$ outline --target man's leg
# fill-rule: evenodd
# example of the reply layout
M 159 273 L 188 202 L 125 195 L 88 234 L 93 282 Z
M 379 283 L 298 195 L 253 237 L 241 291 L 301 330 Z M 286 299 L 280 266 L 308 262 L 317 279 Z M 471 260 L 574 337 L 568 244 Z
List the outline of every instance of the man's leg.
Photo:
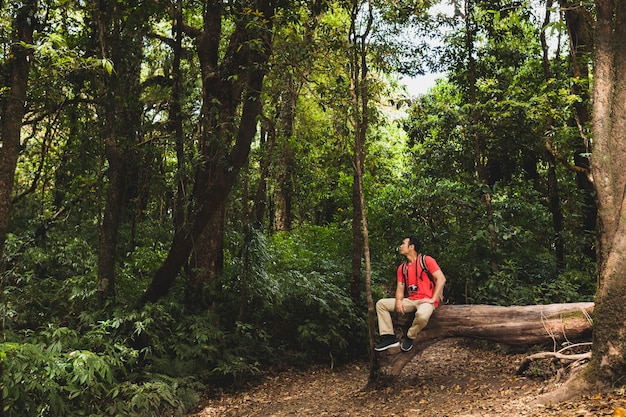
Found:
M 416 312 L 415 317 L 411 326 L 407 332 L 407 337 L 414 340 L 417 335 L 427 324 L 434 310 L 434 305 L 430 303 L 420 303 L 417 308 Z
M 379 300 L 376 304 L 376 308 L 378 320 L 379 334 L 381 338 L 381 342 L 375 346 L 375 350 L 382 351 L 392 347 L 400 346 L 398 340 L 396 339 L 392 321 L 391 312 L 395 311 L 395 298 L 385 298 Z
M 394 334 L 394 330 L 391 315 L 392 312 L 395 311 L 395 298 L 384 298 L 379 300 L 376 304 L 376 309 L 378 320 L 379 333 L 382 337 L 382 335 Z

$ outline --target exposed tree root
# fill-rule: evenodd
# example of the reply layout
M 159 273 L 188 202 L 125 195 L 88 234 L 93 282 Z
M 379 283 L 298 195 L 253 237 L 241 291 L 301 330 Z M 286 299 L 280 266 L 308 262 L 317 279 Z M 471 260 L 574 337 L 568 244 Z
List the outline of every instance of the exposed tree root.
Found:
M 566 354 L 565 351 L 582 346 L 590 346 L 591 342 L 584 343 L 572 344 L 556 352 L 541 352 L 527 356 L 522 362 L 518 368 L 517 375 L 522 375 L 529 367 L 532 362 L 537 360 L 548 359 L 558 360 L 561 364 L 569 364 L 573 362 L 588 360 L 592 357 L 590 351 L 582 353 L 572 354 Z
M 584 396 L 589 397 L 593 397 L 598 393 L 604 391 L 605 387 L 594 385 L 586 381 L 581 372 L 586 368 L 587 364 L 583 364 L 571 369 L 566 381 L 558 385 L 558 387 L 552 391 L 546 392 L 538 397 L 533 401 L 533 405 L 544 405 L 557 404 L 562 402 L 576 400 Z

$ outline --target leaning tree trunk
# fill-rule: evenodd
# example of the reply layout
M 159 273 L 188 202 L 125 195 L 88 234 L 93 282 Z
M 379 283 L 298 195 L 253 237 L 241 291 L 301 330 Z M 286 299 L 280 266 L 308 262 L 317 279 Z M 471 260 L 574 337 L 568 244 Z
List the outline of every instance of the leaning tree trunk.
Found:
M 255 88 L 249 93 L 242 110 L 242 121 L 235 146 L 230 155 L 233 169 L 228 172 L 224 172 L 220 179 L 212 182 L 208 189 L 203 192 L 208 196 L 201 200 L 202 204 L 201 208 L 195 215 L 194 223 L 188 228 L 182 228 L 176 231 L 166 259 L 157 271 L 141 300 L 142 303 L 153 302 L 167 294 L 175 278 L 188 259 L 193 248 L 193 242 L 197 240 L 206 227 L 212 217 L 222 206 L 234 185 L 237 175 L 247 159 L 252 140 L 256 131 L 256 117 L 260 112 L 260 108 L 258 96 L 262 83 L 263 76 L 261 75 L 252 84 Z
M 590 316 L 594 307 L 594 303 L 573 303 L 569 304 L 560 304 L 502 307 L 489 305 L 444 305 L 435 310 L 428 324 L 418 335 L 414 343 L 414 348 L 407 352 L 402 352 L 398 346 L 379 353 L 379 359 L 387 375 L 398 376 L 404 367 L 418 354 L 431 345 L 445 338 L 456 337 L 478 338 L 513 346 L 526 346 L 550 343 L 558 344 L 566 340 L 570 341 L 590 337 L 592 328 Z
M 624 167 L 626 163 L 626 66 L 626 10 L 622 0 L 596 0 L 596 11 L 597 15 L 593 96 L 593 149 L 591 159 L 591 169 L 597 194 L 598 210 L 598 227 L 597 240 L 598 284 L 593 341 L 592 372 L 587 373 L 594 381 L 610 383 L 620 380 L 626 372 L 626 270 L 623 266 L 626 261 L 626 171 Z

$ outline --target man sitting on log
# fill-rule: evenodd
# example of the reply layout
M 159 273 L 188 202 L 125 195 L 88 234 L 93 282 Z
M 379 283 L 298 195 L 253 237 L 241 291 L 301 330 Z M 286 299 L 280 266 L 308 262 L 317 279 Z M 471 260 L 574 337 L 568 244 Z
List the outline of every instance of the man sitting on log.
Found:
M 397 268 L 397 285 L 394 298 L 388 298 L 380 299 L 376 305 L 378 320 L 379 332 L 381 339 L 380 343 L 375 346 L 375 351 L 383 351 L 390 348 L 400 346 L 404 352 L 411 350 L 415 337 L 427 324 L 435 308 L 439 305 L 446 279 L 435 259 L 430 256 L 419 254 L 420 242 L 413 236 L 406 236 L 399 249 L 400 254 L 406 257 L 406 261 Z M 402 339 L 400 344 L 395 335 L 391 315 L 393 311 L 402 314 L 415 312 L 415 317 L 410 327 Z

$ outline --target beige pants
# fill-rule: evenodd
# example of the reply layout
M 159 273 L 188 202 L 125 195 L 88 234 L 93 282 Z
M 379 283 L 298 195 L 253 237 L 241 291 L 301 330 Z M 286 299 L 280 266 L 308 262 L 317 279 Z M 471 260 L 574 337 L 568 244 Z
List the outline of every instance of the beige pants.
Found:
M 419 300 L 412 300 L 405 298 L 402 301 L 406 313 L 416 312 L 415 317 L 411 326 L 407 332 L 407 337 L 414 340 L 417 335 L 427 324 L 434 310 L 434 305 L 430 303 L 420 303 Z M 395 298 L 385 298 L 379 300 L 376 305 L 376 309 L 378 318 L 379 335 L 395 334 L 392 321 L 391 313 L 395 311 Z

